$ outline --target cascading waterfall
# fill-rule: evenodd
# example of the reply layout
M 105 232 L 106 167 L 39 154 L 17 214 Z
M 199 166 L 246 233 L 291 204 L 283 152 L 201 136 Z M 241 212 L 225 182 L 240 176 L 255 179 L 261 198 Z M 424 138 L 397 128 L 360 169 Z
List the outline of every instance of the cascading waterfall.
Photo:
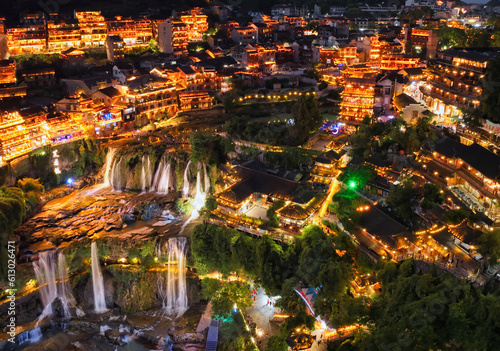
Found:
M 53 313 L 52 304 L 58 296 L 56 277 L 56 272 L 55 251 L 45 252 L 39 253 L 39 261 L 33 262 L 33 266 L 38 284 L 39 287 L 40 297 L 44 307 L 41 315 L 39 316 L 38 321 L 40 321 L 47 317 L 52 316 Z
M 149 155 L 144 154 L 142 158 L 141 177 L 140 175 L 141 184 L 141 188 L 144 193 L 151 185 L 151 164 Z
M 111 173 L 113 169 L 113 164 L 115 160 L 115 155 L 118 149 L 114 148 L 109 148 L 108 152 L 105 159 L 104 174 L 104 176 L 103 185 L 107 187 L 112 186 L 111 179 Z
M 55 260 L 55 251 L 43 252 L 39 254 L 39 260 L 33 263 L 35 274 L 38 282 L 40 294 L 44 309 L 38 319 L 40 321 L 47 317 L 51 316 L 53 313 L 52 303 L 59 298 L 63 307 L 64 317 L 71 318 L 71 308 L 75 309 L 77 316 L 83 316 L 83 311 L 77 307 L 76 301 L 71 291 L 69 284 L 67 272 L 67 267 L 63 253 L 59 253 L 57 264 Z M 57 273 L 59 274 L 57 278 Z
M 171 164 L 167 161 L 165 155 L 161 160 L 153 180 L 153 184 L 150 190 L 155 190 L 159 193 L 168 193 L 169 191 L 170 182 L 171 168 Z
M 186 251 L 187 237 L 175 237 L 170 239 L 162 246 L 157 246 L 157 256 L 168 254 L 167 272 L 159 273 L 157 284 L 159 293 L 162 300 L 163 310 L 166 315 L 173 317 L 181 317 L 188 308 L 188 304 L 186 284 L 186 268 L 185 264 L 186 258 Z
M 59 297 L 61 301 L 63 308 L 65 317 L 71 317 L 71 309 L 75 309 L 76 315 L 80 317 L 84 316 L 84 312 L 77 306 L 77 303 L 73 295 L 69 282 L 68 275 L 67 271 L 68 271 L 66 262 L 64 254 L 60 252 L 58 255 L 58 267 L 60 283 L 59 288 Z
M 204 173 L 204 189 L 205 195 L 208 194 L 210 186 L 210 178 L 207 170 L 206 167 L 203 167 Z
M 110 181 L 111 182 L 110 184 L 112 188 L 118 191 L 122 191 L 122 180 L 121 167 L 123 159 L 121 156 L 119 159 L 114 162 L 112 169 Z
M 102 313 L 107 311 L 106 307 L 104 291 L 104 283 L 99 261 L 96 242 L 94 241 L 91 245 L 91 256 L 92 274 L 92 278 L 94 298 L 94 308 L 96 313 Z
M 18 345 L 21 345 L 28 342 L 30 343 L 34 343 L 39 341 L 42 337 L 42 332 L 40 327 L 36 327 L 36 328 L 22 332 L 17 335 Z
M 186 166 L 184 173 L 183 184 L 183 196 L 186 197 L 189 195 L 189 181 L 188 177 L 189 167 L 191 163 L 191 161 L 189 161 Z
M 200 209 L 204 206 L 206 197 L 208 195 L 210 186 L 210 181 L 208 173 L 205 169 L 205 165 L 199 164 L 199 168 L 197 174 L 196 184 L 195 191 L 196 189 L 195 197 L 191 200 L 192 206 L 192 211 L 190 216 L 187 221 L 183 224 L 181 228 L 180 233 L 182 233 L 187 225 L 194 219 L 198 218 Z M 202 190 L 202 177 L 204 177 L 203 184 L 206 186 Z

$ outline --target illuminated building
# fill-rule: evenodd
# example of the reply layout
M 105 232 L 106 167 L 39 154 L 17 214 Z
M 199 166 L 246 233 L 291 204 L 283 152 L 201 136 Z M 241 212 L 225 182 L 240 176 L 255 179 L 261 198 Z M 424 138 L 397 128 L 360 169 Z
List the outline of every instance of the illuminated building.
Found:
M 271 14 L 273 17 L 276 16 L 305 16 L 309 13 L 307 5 L 299 5 L 285 4 L 281 4 L 279 5 L 274 5 L 271 9 Z
M 404 93 L 398 95 L 393 97 L 393 105 L 398 110 L 399 116 L 403 119 L 408 123 L 415 122 L 418 118 L 422 117 L 426 109 L 422 104 L 418 103 L 415 99 L 408 95 Z
M 231 51 L 231 56 L 241 64 L 245 68 L 249 70 L 253 70 L 257 69 L 263 72 L 272 72 L 276 67 L 276 54 L 278 49 L 281 55 L 280 59 L 283 64 L 286 58 L 292 58 L 292 50 L 279 45 L 267 46 L 255 45 L 248 45 L 245 47 L 234 47 Z
M 268 23 L 264 23 L 258 22 L 260 23 L 252 23 L 251 22 L 250 27 L 254 28 L 256 36 L 256 42 L 259 43 L 263 43 L 270 42 L 272 39 L 273 29 L 272 24 Z
M 318 61 L 326 65 L 350 64 L 357 59 L 357 46 L 345 46 L 341 47 L 325 48 L 321 47 L 317 48 L 319 57 Z
M 284 15 L 286 16 L 283 16 L 282 22 L 290 24 L 290 26 L 295 27 L 305 27 L 307 23 L 307 21 L 301 16 L 290 16 Z
M 236 27 L 232 29 L 230 33 L 231 37 L 232 40 L 236 43 L 240 45 L 244 45 L 251 44 L 256 42 L 257 30 L 254 28 L 250 26 L 245 26 L 247 27 Z
M 45 51 L 47 42 L 46 35 L 46 27 L 45 16 L 42 12 L 38 14 L 30 14 L 22 15 L 20 20 L 21 24 L 20 27 L 8 28 L 7 27 L 6 34 L 8 41 L 9 51 L 12 55 L 28 53 L 33 54 L 41 53 Z
M 166 74 L 171 79 L 176 79 L 176 83 L 181 86 L 185 88 L 185 90 L 190 91 L 202 90 L 203 91 L 217 91 L 219 84 L 217 75 L 215 70 L 207 68 L 202 67 L 186 66 L 180 66 L 175 70 L 178 72 L 172 72 L 176 78 L 173 78 L 172 74 Z
M 439 116 L 441 123 L 445 118 L 447 123 L 452 123 L 448 119 L 453 116 L 462 116 L 460 108 L 475 108 L 479 107 L 482 90 L 481 85 L 481 81 L 485 74 L 488 61 L 494 57 L 500 57 L 500 52 L 493 50 L 484 50 L 478 51 L 473 49 L 467 50 L 459 50 L 449 49 L 437 53 L 437 57 L 433 64 L 429 67 L 427 83 L 423 84 L 420 90 L 421 94 L 417 97 L 425 101 L 429 109 Z
M 0 85 L 11 84 L 15 84 L 16 82 L 16 61 L 13 59 L 10 59 L 6 60 L 0 60 Z
M 468 145 L 463 144 L 458 141 L 447 137 L 443 137 L 435 143 L 431 160 L 425 164 L 425 171 L 433 177 L 445 182 L 448 187 L 470 210 L 476 213 L 483 213 L 496 223 L 500 223 L 500 208 L 496 205 L 499 197 L 500 179 L 500 157 L 487 149 L 475 143 Z
M 85 56 L 85 51 L 75 48 L 74 49 L 73 47 L 66 50 L 61 51 L 61 55 L 64 60 L 69 64 L 71 65 L 75 65 L 84 64 Z
M 149 123 L 149 120 L 155 119 L 163 114 L 170 116 L 174 116 L 178 109 L 177 94 L 177 89 L 175 85 L 166 78 L 152 74 L 148 74 L 137 77 L 128 80 L 122 88 L 126 95 L 128 105 L 135 107 L 135 116 L 137 124 L 142 124 Z
M 188 41 L 201 41 L 203 33 L 205 33 L 208 29 L 207 15 L 202 14 L 201 8 L 194 8 L 194 9 L 180 13 L 180 19 L 186 26 L 188 37 Z
M 25 127 L 28 133 L 28 135 L 31 145 L 31 149 L 36 149 L 50 144 L 49 131 L 49 127 L 46 121 L 47 111 L 43 107 L 39 106 L 32 107 L 20 110 L 19 112 L 25 122 Z
M 5 33 L 5 18 L 0 18 L 0 34 L 1 34 Z
M 80 47 L 81 39 L 80 27 L 77 19 L 73 19 L 70 15 L 62 14 L 50 14 L 47 23 L 47 49 L 52 52 L 58 52 L 72 47 L 76 48 Z
M 136 28 L 135 21 L 131 18 L 123 18 L 120 16 L 116 16 L 115 19 L 106 21 L 107 27 L 107 32 L 108 36 L 118 36 L 122 39 L 125 46 L 133 46 L 136 42 Z
M 86 11 L 84 12 L 75 12 L 75 16 L 77 19 L 79 24 L 81 37 L 81 41 L 80 45 L 85 48 L 89 48 L 104 47 L 107 33 L 107 28 L 105 20 L 100 11 Z
M 56 83 L 55 74 L 55 70 L 52 68 L 37 68 L 39 69 L 23 70 L 22 72 L 22 76 L 25 82 L 39 86 L 48 86 L 52 85 Z
M 383 58 L 387 54 L 401 54 L 404 48 L 401 44 L 394 42 L 384 40 L 380 40 L 378 36 L 372 36 L 374 37 L 365 37 L 364 41 L 369 38 L 369 47 L 368 51 L 369 55 L 369 61 L 377 61 Z
M 106 108 L 100 111 L 97 115 L 95 125 L 96 134 L 103 136 L 107 136 L 111 133 L 119 130 L 123 127 L 122 110 L 118 108 Z
M 342 120 L 350 123 L 359 124 L 365 116 L 371 117 L 374 113 L 373 109 L 375 101 L 375 90 L 376 80 L 375 78 L 377 71 L 363 65 L 350 67 L 343 71 L 344 87 L 344 91 L 341 93 L 342 97 L 342 101 L 340 104 L 340 115 Z
M 258 51 L 251 46 L 243 47 L 239 46 L 235 47 L 231 50 L 231 56 L 237 61 L 245 68 L 249 69 L 249 70 L 258 68 L 259 64 Z
M 92 99 L 84 97 L 78 95 L 74 95 L 65 98 L 55 103 L 56 110 L 62 112 L 70 117 L 80 125 L 85 126 L 93 124 L 95 116 L 95 111 L 94 106 Z
M 60 112 L 53 113 L 49 113 L 47 116 L 47 124 L 49 128 L 49 134 L 51 145 L 57 145 L 78 140 L 84 138 L 84 131 L 82 127 L 77 122 L 72 120 L 69 116 Z
M 149 45 L 149 43 L 153 37 L 153 32 L 152 21 L 145 17 L 137 19 L 134 20 L 135 26 L 135 31 L 136 37 L 135 42 L 135 46 L 140 46 L 144 47 Z
M 382 54 L 379 59 L 380 65 L 380 70 L 401 70 L 407 68 L 415 68 L 419 66 L 420 60 L 419 56 L 406 54 Z
M 27 95 L 27 88 L 24 84 L 20 86 L 16 86 L 0 87 L 0 100 L 10 98 L 19 97 L 23 97 Z
M 106 39 L 106 49 L 107 57 L 108 61 L 113 62 L 113 63 L 124 58 L 124 40 L 118 35 L 108 35 Z
M 429 59 L 433 59 L 435 58 L 438 42 L 438 38 L 436 30 L 413 28 L 409 26 L 406 26 L 404 32 L 404 39 L 405 47 L 409 42 L 409 46 L 413 49 L 411 50 L 420 53 L 425 47 L 426 53 L 426 57 Z M 412 52 L 407 52 L 408 54 Z
M 8 40 L 5 34 L 1 34 L 0 32 L 0 60 L 8 59 L 10 55 L 9 54 L 8 44 Z
M 275 60 L 277 65 L 280 65 L 288 62 L 292 62 L 293 60 L 293 50 L 289 47 L 285 46 L 284 44 L 278 43 L 274 43 L 273 46 L 275 50 Z
M 258 202 L 260 206 L 266 207 L 278 200 L 285 200 L 284 206 L 276 211 L 279 221 L 286 226 L 290 225 L 298 227 L 301 227 L 307 224 L 313 214 L 319 207 L 324 199 L 324 195 L 309 191 L 305 193 L 300 191 L 300 183 L 270 174 L 262 170 L 259 164 L 254 163 L 247 166 L 239 166 L 232 168 L 227 176 L 231 183 L 228 187 L 215 195 L 219 210 L 222 215 L 229 217 L 228 222 L 236 223 L 233 226 L 244 224 L 244 220 L 241 217 L 242 213 L 248 215 L 249 210 L 253 208 L 254 204 Z
M 117 15 L 114 19 L 106 21 L 108 36 L 119 36 L 122 38 L 125 48 L 132 47 L 143 47 L 148 46 L 150 41 L 153 37 L 152 21 L 145 17 L 136 19 L 128 18 L 123 18 Z
M 213 106 L 213 100 L 211 96 L 205 91 L 194 91 L 192 92 L 179 92 L 179 104 L 181 111 L 186 111 L 208 109 Z
M 24 120 L 18 112 L 5 112 L 0 115 L 0 165 L 1 165 L 17 157 L 24 155 L 31 151 L 31 149 L 28 130 L 24 127 Z
M 186 51 L 187 47 L 188 39 L 188 34 L 186 24 L 179 20 L 173 19 L 168 19 L 165 21 L 163 21 L 157 24 L 158 37 L 158 46 L 160 51 L 169 54 L 182 52 Z

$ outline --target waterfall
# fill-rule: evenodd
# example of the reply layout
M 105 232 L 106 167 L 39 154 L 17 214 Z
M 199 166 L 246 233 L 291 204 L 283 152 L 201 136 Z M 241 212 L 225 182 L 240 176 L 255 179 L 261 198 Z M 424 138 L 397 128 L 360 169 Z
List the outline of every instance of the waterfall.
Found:
M 42 332 L 40 327 L 36 327 L 36 328 L 22 332 L 17 335 L 18 345 L 21 345 L 27 342 L 34 343 L 39 341 L 42 337 Z
M 75 309 L 77 317 L 81 317 L 84 316 L 84 312 L 78 307 L 70 286 L 67 271 L 68 271 L 64 254 L 60 252 L 58 255 L 58 267 L 60 284 L 59 287 L 59 297 L 61 301 L 63 308 L 65 317 L 71 317 L 71 309 Z
M 111 180 L 110 176 L 113 169 L 113 164 L 115 159 L 115 155 L 118 149 L 114 148 L 109 148 L 108 152 L 105 159 L 104 170 L 104 176 L 103 185 L 107 187 L 112 186 Z
M 186 197 L 189 195 L 189 181 L 188 177 L 189 167 L 191 163 L 191 161 L 189 161 L 186 166 L 184 173 L 183 186 L 183 196 Z
M 196 196 L 202 192 L 201 183 L 201 181 L 202 169 L 200 164 L 198 164 L 198 170 L 196 179 L 195 196 L 196 199 Z
M 104 283 L 99 261 L 96 242 L 94 241 L 91 245 L 91 256 L 92 274 L 92 278 L 94 298 L 94 308 L 96 313 L 102 313 L 107 311 L 106 306 L 104 292 Z
M 55 251 L 45 252 L 39 253 L 39 261 L 33 262 L 33 266 L 39 288 L 40 295 L 44 308 L 41 315 L 39 316 L 38 321 L 40 321 L 47 317 L 51 316 L 53 314 L 52 303 L 58 296 L 56 280 L 56 272 Z
M 210 186 L 210 179 L 209 174 L 206 167 L 203 167 L 204 171 L 204 190 L 205 194 L 208 194 Z
M 113 163 L 110 180 L 111 184 L 110 184 L 113 189 L 120 191 L 122 190 L 122 181 L 121 166 L 123 159 L 121 156 L 118 160 Z
M 149 155 L 144 154 L 142 158 L 141 179 L 140 177 L 142 191 L 145 192 L 151 185 L 151 164 Z
M 33 265 L 39 288 L 40 295 L 44 308 L 38 319 L 40 321 L 47 317 L 51 316 L 53 313 L 52 303 L 59 298 L 63 307 L 63 311 L 64 317 L 71 318 L 71 309 L 75 309 L 76 313 L 79 317 L 84 315 L 83 311 L 77 307 L 76 301 L 72 293 L 69 283 L 65 258 L 63 254 L 59 252 L 57 264 L 55 260 L 55 251 L 40 253 L 38 261 L 33 263 Z M 56 279 L 58 274 L 59 281 Z
M 186 222 L 185 221 L 180 230 L 180 233 L 182 233 L 187 225 L 194 219 L 198 218 L 200 209 L 204 206 L 206 197 L 209 191 L 210 181 L 208 174 L 205 169 L 205 165 L 201 164 L 198 164 L 199 170 L 198 168 L 195 191 L 196 189 L 195 197 L 191 200 L 192 206 L 192 211 L 190 216 Z M 204 178 L 205 189 L 202 190 L 202 174 Z
M 188 305 L 186 285 L 186 268 L 185 266 L 187 237 L 175 237 L 169 239 L 165 246 L 157 246 L 157 256 L 164 254 L 168 254 L 167 272 L 163 272 L 159 273 L 157 284 L 159 293 L 162 300 L 163 310 L 167 316 L 180 317 L 188 309 Z
M 160 193 L 168 193 L 169 191 L 170 180 L 171 170 L 171 164 L 167 161 L 165 155 L 161 160 L 159 164 L 158 168 L 154 177 L 153 184 L 150 190 L 155 190 Z

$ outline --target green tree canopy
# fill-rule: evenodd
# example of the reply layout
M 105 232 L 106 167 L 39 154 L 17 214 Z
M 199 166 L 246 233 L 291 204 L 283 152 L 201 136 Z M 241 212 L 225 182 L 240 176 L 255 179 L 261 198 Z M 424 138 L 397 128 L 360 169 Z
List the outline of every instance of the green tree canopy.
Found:
M 489 259 L 491 263 L 495 264 L 500 258 L 500 229 L 495 229 L 491 231 L 484 231 L 477 241 L 478 243 L 478 252 Z
M 216 134 L 211 134 L 198 131 L 192 134 L 191 134 L 189 142 L 192 150 L 189 158 L 194 162 L 203 162 L 210 165 L 217 165 L 226 161 L 226 154 L 234 150 L 234 146 L 229 138 L 223 138 Z
M 321 114 L 318 108 L 316 99 L 314 95 L 310 94 L 311 95 L 302 95 L 295 104 L 292 112 L 292 116 L 294 120 L 294 125 L 291 131 L 292 136 L 301 144 L 305 142 L 309 137 L 309 135 L 317 130 L 321 124 L 322 120 Z
M 482 84 L 483 88 L 482 93 L 481 106 L 484 113 L 489 120 L 496 123 L 500 122 L 500 114 L 497 113 L 500 109 L 500 59 L 496 58 L 497 59 L 491 59 L 488 63 L 485 76 L 483 79 Z
M 438 30 L 439 44 L 441 48 L 446 47 L 462 47 L 466 45 L 467 39 L 467 34 L 464 30 L 459 28 L 451 27 L 444 26 Z

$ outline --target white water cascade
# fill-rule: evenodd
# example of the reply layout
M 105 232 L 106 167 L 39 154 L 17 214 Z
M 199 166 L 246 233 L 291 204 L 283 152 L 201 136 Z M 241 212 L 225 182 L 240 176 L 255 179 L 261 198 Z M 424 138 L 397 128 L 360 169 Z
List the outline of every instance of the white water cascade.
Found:
M 183 184 L 183 196 L 186 197 L 189 195 L 189 185 L 190 187 L 188 176 L 189 171 L 189 167 L 191 163 L 191 161 L 189 161 L 186 166 L 184 173 Z
M 110 184 L 113 189 L 119 191 L 123 190 L 122 189 L 122 180 L 121 167 L 123 159 L 121 156 L 120 158 L 113 163 L 110 180 Z
M 68 270 L 64 254 L 60 252 L 58 255 L 58 268 L 60 284 L 59 285 L 59 297 L 61 301 L 63 308 L 65 317 L 71 317 L 71 309 L 75 309 L 76 315 L 80 317 L 84 316 L 84 312 L 77 305 L 76 299 L 74 297 L 69 283 L 68 274 Z
M 105 159 L 104 172 L 104 176 L 103 185 L 106 187 L 112 186 L 112 179 L 111 174 L 113 170 L 113 164 L 115 160 L 115 155 L 118 149 L 114 148 L 109 148 L 108 152 Z
M 158 167 L 153 180 L 153 184 L 150 190 L 155 190 L 159 193 L 168 193 L 169 191 L 171 171 L 171 164 L 167 161 L 165 155 L 161 160 Z
M 205 164 L 198 164 L 199 168 L 197 173 L 196 186 L 195 191 L 196 189 L 195 197 L 191 200 L 192 206 L 192 211 L 190 216 L 187 221 L 183 224 L 179 233 L 183 233 L 184 229 L 190 222 L 199 217 L 199 213 L 200 209 L 204 206 L 206 198 L 209 192 L 210 185 L 210 181 L 208 173 L 205 168 Z M 202 180 L 204 185 L 204 188 L 202 188 Z
M 151 185 L 151 177 L 152 179 L 151 172 L 151 164 L 149 155 L 144 154 L 142 158 L 142 163 L 140 179 L 141 183 L 141 188 L 144 193 Z
M 176 318 L 182 316 L 188 308 L 188 303 L 186 285 L 186 268 L 185 264 L 186 258 L 186 251 L 187 237 L 175 237 L 170 239 L 162 246 L 157 246 L 157 256 L 159 257 L 164 254 L 168 255 L 167 271 L 159 273 L 157 282 L 159 294 L 162 299 L 163 310 L 166 315 Z
M 75 309 L 77 316 L 83 316 L 83 311 L 77 307 L 76 301 L 72 293 L 69 283 L 65 258 L 63 254 L 59 252 L 57 264 L 55 258 L 55 251 L 40 253 L 38 261 L 33 263 L 33 265 L 39 288 L 40 295 L 44 308 L 38 319 L 40 321 L 53 315 L 52 303 L 59 298 L 63 307 L 63 316 L 68 318 L 72 316 L 71 309 Z
M 39 316 L 38 321 L 42 320 L 45 318 L 53 315 L 53 311 L 52 304 L 58 296 L 56 277 L 56 272 L 55 251 L 39 253 L 39 261 L 33 262 L 33 266 L 39 288 L 40 297 L 44 307 L 41 315 Z
M 104 291 L 104 283 L 99 261 L 96 242 L 92 242 L 91 247 L 91 256 L 92 274 L 92 278 L 94 298 L 94 308 L 96 313 L 102 313 L 107 311 L 106 307 Z
M 42 337 L 42 332 L 40 327 L 36 327 L 36 328 L 22 332 L 17 335 L 18 345 L 21 345 L 28 342 L 31 343 L 35 343 L 39 341 Z

